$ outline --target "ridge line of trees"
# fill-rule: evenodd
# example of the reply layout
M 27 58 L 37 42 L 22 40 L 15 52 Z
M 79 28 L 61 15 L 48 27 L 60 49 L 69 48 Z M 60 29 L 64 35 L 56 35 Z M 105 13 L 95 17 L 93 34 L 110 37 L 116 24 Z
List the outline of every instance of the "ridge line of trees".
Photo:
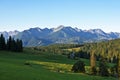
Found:
M 22 40 L 16 39 L 16 40 L 10 36 L 9 35 L 9 39 L 7 39 L 7 42 L 5 39 L 2 33 L 0 36 L 0 50 L 4 50 L 16 52 L 22 52 L 23 51 L 23 47 Z

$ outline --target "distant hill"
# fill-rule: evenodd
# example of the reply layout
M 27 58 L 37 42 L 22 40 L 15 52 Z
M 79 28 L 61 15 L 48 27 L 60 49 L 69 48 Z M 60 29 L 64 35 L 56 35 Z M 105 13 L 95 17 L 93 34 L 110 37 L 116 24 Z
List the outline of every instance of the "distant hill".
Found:
M 104 40 L 108 40 L 120 38 L 120 33 L 114 32 L 107 33 L 100 29 L 94 29 L 86 30 L 82 30 L 77 28 L 73 28 L 69 26 L 65 26 L 61 25 L 56 28 L 52 28 L 50 29 L 46 28 L 42 29 L 37 27 L 38 28 L 31 28 L 27 30 L 22 31 L 22 32 L 17 31 L 5 32 L 7 31 L 3 32 L 0 32 L 0 34 L 3 33 L 7 40 L 8 36 L 13 36 L 14 38 L 18 38 L 23 40 L 24 47 L 25 46 L 36 46 L 47 45 L 51 44 L 60 43 L 68 44 L 68 43 L 72 44 L 72 43 L 76 44 L 80 43 L 93 42 Z

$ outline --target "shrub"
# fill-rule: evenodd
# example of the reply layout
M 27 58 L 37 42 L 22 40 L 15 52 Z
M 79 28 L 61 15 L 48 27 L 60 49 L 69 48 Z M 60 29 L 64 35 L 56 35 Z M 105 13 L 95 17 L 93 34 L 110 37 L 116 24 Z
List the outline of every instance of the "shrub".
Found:
M 31 65 L 29 62 L 25 62 L 24 65 Z
M 73 66 L 71 70 L 74 72 L 83 72 L 84 74 L 85 70 L 85 65 L 83 61 L 80 60 L 76 62 Z
M 99 74 L 102 76 L 109 76 L 108 67 L 105 59 L 104 58 L 100 60 L 99 65 Z

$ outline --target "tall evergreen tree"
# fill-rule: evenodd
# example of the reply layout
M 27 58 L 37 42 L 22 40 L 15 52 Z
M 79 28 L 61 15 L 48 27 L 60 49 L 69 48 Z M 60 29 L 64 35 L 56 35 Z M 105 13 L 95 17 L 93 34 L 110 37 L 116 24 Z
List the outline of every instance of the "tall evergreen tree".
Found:
M 7 41 L 7 50 L 11 50 L 11 48 L 12 38 L 11 35 Z
M 24 51 L 23 50 L 23 43 L 21 39 L 19 43 L 20 45 L 20 52 Z
M 10 44 L 11 47 L 10 48 L 11 51 L 16 51 L 16 42 L 12 37 L 12 40 Z
M 7 41 L 6 43 L 5 41 L 5 39 L 2 33 L 0 36 L 0 50 L 6 50 L 13 51 L 22 52 L 23 51 L 23 47 L 22 40 L 16 39 L 18 40 L 13 40 L 15 39 L 10 36 L 8 40 Z
M 0 50 L 5 50 L 6 46 L 5 42 L 5 38 L 4 38 L 3 34 L 1 34 L 0 39 Z
M 2 37 L 1 39 L 2 34 L 1 33 L 0 40 L 0 50 L 2 50 Z
M 17 39 L 16 42 L 16 49 L 17 47 L 16 51 L 18 52 L 22 52 L 23 50 L 22 40 Z
M 118 67 L 118 76 L 120 80 L 120 55 L 119 53 L 118 60 L 118 65 L 117 63 Z
M 16 51 L 19 52 L 20 50 L 20 42 L 18 38 L 16 41 Z
M 23 50 L 22 40 L 16 39 L 18 40 L 13 40 L 15 39 L 10 36 L 8 40 L 7 41 L 7 50 L 11 51 L 22 52 Z

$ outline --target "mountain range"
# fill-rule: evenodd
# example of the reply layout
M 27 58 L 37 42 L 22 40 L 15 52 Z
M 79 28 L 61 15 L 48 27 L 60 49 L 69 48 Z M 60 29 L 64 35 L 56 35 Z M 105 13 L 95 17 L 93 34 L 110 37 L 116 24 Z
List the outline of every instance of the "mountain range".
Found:
M 21 31 L 21 32 L 16 30 L 14 31 L 6 32 L 8 31 L 0 32 L 1 35 L 2 33 L 7 40 L 9 36 L 11 36 L 15 38 L 15 39 L 19 38 L 17 39 L 22 39 L 24 47 L 25 46 L 37 46 L 46 45 L 59 43 L 70 44 L 75 44 L 86 43 L 99 41 L 108 40 L 120 38 L 120 33 L 116 32 L 113 32 L 107 33 L 100 29 L 94 29 L 86 30 L 82 30 L 77 28 L 73 28 L 69 26 L 65 26 L 61 25 L 56 28 L 49 28 L 51 29 L 46 28 L 42 29 L 38 27 L 34 28 L 31 28 L 27 30 Z

